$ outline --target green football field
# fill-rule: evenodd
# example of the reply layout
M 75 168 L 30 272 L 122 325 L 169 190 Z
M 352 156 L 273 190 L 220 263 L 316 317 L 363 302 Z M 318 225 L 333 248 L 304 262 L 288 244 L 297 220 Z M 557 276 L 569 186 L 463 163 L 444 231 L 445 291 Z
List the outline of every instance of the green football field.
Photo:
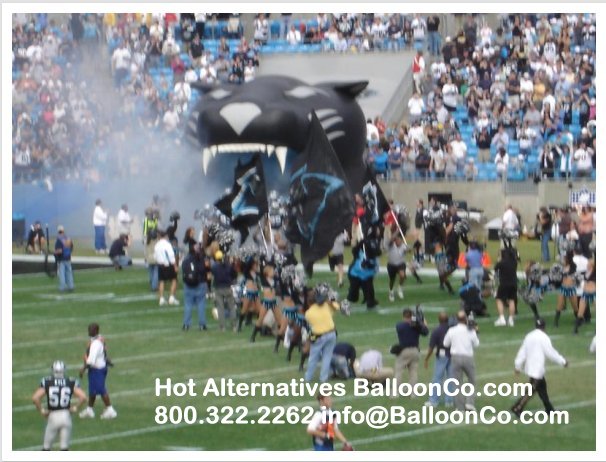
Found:
M 94 321 L 99 323 L 115 366 L 109 373 L 107 385 L 119 418 L 108 421 L 99 419 L 103 403 L 98 399 L 95 420 L 82 420 L 74 416 L 72 450 L 260 450 L 309 450 L 312 444 L 303 424 L 236 425 L 232 424 L 156 424 L 156 406 L 175 407 L 172 412 L 175 419 L 187 406 L 187 416 L 206 417 L 208 406 L 245 406 L 249 421 L 260 417 L 257 411 L 260 406 L 316 406 L 312 397 L 273 398 L 155 397 L 155 378 L 181 383 L 194 378 L 199 393 L 208 378 L 231 378 L 237 383 L 267 382 L 278 383 L 302 378 L 298 368 L 299 354 L 295 352 L 291 364 L 285 360 L 286 352 L 282 346 L 278 355 L 273 353 L 273 338 L 258 337 L 255 344 L 249 343 L 250 326 L 240 334 L 219 332 L 208 307 L 209 331 L 181 331 L 183 307 L 158 307 L 155 294 L 149 291 L 145 269 L 135 267 L 119 273 L 110 268 L 75 272 L 76 292 L 60 296 L 56 280 L 42 274 L 13 276 L 13 380 L 13 450 L 40 450 L 45 423 L 31 403 L 31 395 L 55 359 L 64 359 L 70 375 L 76 376 L 87 344 L 87 325 Z M 573 319 L 570 308 L 564 312 L 559 330 L 552 327 L 555 296 L 549 293 L 539 307 L 548 322 L 547 328 L 554 345 L 570 362 L 568 369 L 550 364 L 546 374 L 550 396 L 555 407 L 569 412 L 569 425 L 422 425 L 402 424 L 375 431 L 366 425 L 342 424 L 341 429 L 357 450 L 596 450 L 595 356 L 588 354 L 588 346 L 595 332 L 595 319 L 577 335 L 572 335 Z M 396 341 L 395 324 L 400 320 L 402 307 L 422 303 L 431 328 L 437 324 L 437 312 L 443 309 L 453 314 L 459 308 L 459 299 L 439 290 L 436 279 L 427 277 L 421 286 L 409 279 L 406 284 L 404 301 L 387 302 L 387 276 L 377 277 L 376 286 L 380 307 L 370 314 L 360 305 L 354 305 L 351 317 L 336 316 L 339 340 L 353 343 L 359 354 L 373 347 L 383 352 L 385 366 L 393 366 L 394 358 L 388 351 Z M 480 320 L 480 346 L 476 353 L 477 384 L 526 382 L 526 377 L 513 375 L 513 360 L 524 336 L 533 326 L 530 310 L 522 303 L 515 327 L 494 328 L 494 300 L 489 300 L 492 318 Z M 426 398 L 354 397 L 351 381 L 346 383 L 347 395 L 333 400 L 336 410 L 350 405 L 357 410 L 365 410 L 378 405 L 421 410 Z M 516 397 L 478 397 L 475 404 L 478 408 L 491 405 L 498 411 L 509 409 Z M 419 367 L 419 381 L 427 383 L 431 377 L 433 361 L 428 370 Z M 543 409 L 536 395 L 526 409 L 533 411 Z M 334 283 L 334 275 L 316 274 L 315 281 L 324 278 Z M 425 337 L 420 344 L 424 354 L 428 341 Z M 272 409 L 269 420 L 277 415 Z

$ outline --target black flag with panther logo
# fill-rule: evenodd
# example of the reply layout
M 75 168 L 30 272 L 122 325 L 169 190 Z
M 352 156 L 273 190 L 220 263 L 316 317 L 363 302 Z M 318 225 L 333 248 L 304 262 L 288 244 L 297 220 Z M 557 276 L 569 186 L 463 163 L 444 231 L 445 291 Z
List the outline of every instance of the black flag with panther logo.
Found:
M 291 201 L 288 216 L 287 237 L 291 242 L 301 244 L 301 255 L 304 266 L 309 273 L 314 262 L 328 254 L 337 235 L 350 228 L 354 213 L 353 198 L 343 170 L 334 150 L 314 111 L 311 121 L 309 137 L 305 149 L 297 158 L 292 168 L 289 192 Z
M 214 205 L 225 215 L 230 218 L 232 227 L 240 231 L 243 242 L 248 234 L 248 228 L 257 224 L 262 217 L 266 214 L 268 209 L 266 189 L 263 170 L 260 154 L 256 154 L 248 163 L 242 164 L 239 159 L 234 171 L 234 182 L 230 192 L 219 199 Z
M 367 165 L 366 176 L 366 181 L 362 190 L 362 195 L 365 205 L 365 214 L 362 220 L 365 227 L 369 227 L 372 225 L 381 225 L 384 216 L 390 209 L 389 204 L 379 184 L 376 179 L 376 175 L 372 166 Z

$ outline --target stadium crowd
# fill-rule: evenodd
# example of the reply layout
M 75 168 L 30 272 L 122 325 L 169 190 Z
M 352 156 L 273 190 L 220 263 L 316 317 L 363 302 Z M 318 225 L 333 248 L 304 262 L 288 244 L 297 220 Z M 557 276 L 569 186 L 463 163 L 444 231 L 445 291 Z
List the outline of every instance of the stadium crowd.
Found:
M 98 181 L 100 176 L 139 174 L 146 168 L 135 156 L 126 161 L 121 145 L 126 138 L 152 147 L 172 145 L 185 123 L 185 115 L 199 96 L 190 86 L 196 81 L 210 86 L 219 82 L 243 83 L 254 79 L 260 54 L 273 52 L 398 50 L 409 47 L 418 50 L 412 64 L 414 78 L 406 123 L 387 125 L 379 116 L 367 123 L 368 159 L 385 179 L 408 180 L 444 178 L 474 180 L 595 177 L 595 129 L 595 15 L 499 15 L 500 26 L 493 31 L 482 15 L 457 16 L 458 34 L 442 38 L 438 15 L 320 14 L 306 21 L 285 13 L 272 20 L 262 13 L 254 17 L 251 41 L 246 40 L 240 15 L 192 14 L 73 14 L 67 24 L 57 25 L 44 14 L 18 15 L 13 30 L 13 181 L 44 181 L 50 188 L 54 179 Z M 107 56 L 113 81 L 119 95 L 110 111 L 103 106 L 104 95 L 93 87 L 85 70 L 97 56 Z M 146 137 L 133 136 L 145 127 Z
M 496 179 L 523 180 L 530 176 L 536 179 L 548 178 L 595 177 L 596 156 L 595 17 L 590 15 L 555 15 L 502 15 L 500 26 L 494 31 L 480 17 L 468 16 L 456 36 L 445 38 L 440 55 L 433 54 L 433 42 L 429 41 L 432 52 L 426 63 L 424 56 L 425 42 L 419 42 L 416 47 L 418 51 L 412 62 L 413 93 L 408 102 L 408 123 L 387 125 L 380 117 L 368 121 L 367 137 L 370 161 L 385 179 Z

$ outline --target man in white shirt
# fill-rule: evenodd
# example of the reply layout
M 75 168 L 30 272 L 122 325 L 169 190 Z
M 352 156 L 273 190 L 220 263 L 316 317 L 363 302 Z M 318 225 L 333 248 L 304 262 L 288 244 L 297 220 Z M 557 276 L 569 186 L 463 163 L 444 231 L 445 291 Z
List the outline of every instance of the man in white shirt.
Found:
M 131 226 L 133 221 L 128 211 L 128 207 L 127 204 L 123 204 L 117 215 L 116 219 L 117 223 L 118 229 L 119 234 L 125 234 L 130 237 Z
M 466 375 L 468 382 L 475 387 L 476 380 L 475 373 L 474 349 L 478 347 L 480 343 L 477 334 L 477 326 L 472 327 L 468 326 L 467 317 L 464 311 L 460 310 L 457 314 L 457 318 L 458 324 L 450 328 L 444 337 L 443 344 L 445 348 L 450 348 L 451 362 L 451 377 L 455 378 L 458 382 L 459 389 L 462 384 L 463 372 Z M 475 410 L 474 402 L 475 396 L 464 397 L 460 392 L 455 396 L 455 405 L 458 410 Z
M 423 92 L 423 80 L 425 76 L 425 69 L 426 65 L 423 57 L 423 53 L 421 49 L 419 49 L 413 59 L 412 68 L 413 80 L 416 92 L 421 93 Z
M 516 376 L 524 367 L 524 371 L 529 377 L 532 388 L 532 394 L 527 396 L 523 396 L 512 406 L 511 411 L 519 417 L 528 402 L 536 391 L 544 404 L 546 412 L 551 412 L 555 410 L 549 399 L 547 392 L 547 385 L 545 379 L 545 362 L 546 358 L 564 367 L 568 366 L 567 360 L 553 347 L 550 339 L 544 331 L 545 327 L 545 322 L 541 317 L 535 321 L 536 329 L 526 335 L 515 359 L 515 370 Z
M 98 254 L 103 254 L 107 252 L 107 248 L 106 243 L 105 234 L 108 217 L 108 213 L 102 207 L 102 203 L 100 199 L 97 199 L 95 203 L 95 207 L 93 215 L 93 222 L 95 234 L 94 242 L 95 244 L 95 252 Z
M 513 209 L 512 205 L 508 204 L 505 212 L 502 218 L 502 229 L 505 230 L 515 231 L 515 230 L 519 229 L 519 221 L 516 214 Z
M 455 136 L 455 140 L 451 141 L 450 144 L 453 154 L 457 162 L 457 170 L 462 171 L 464 167 L 467 153 L 467 147 L 466 143 L 462 140 L 461 135 L 458 131 Z
M 376 140 L 378 140 L 380 135 L 379 132 L 378 128 L 373 124 L 372 119 L 367 119 L 366 128 L 366 134 L 367 142 L 369 142 L 373 139 L 373 135 Z
M 302 39 L 300 31 L 293 25 L 292 25 L 289 31 L 286 35 L 286 39 L 290 45 L 296 45 L 300 44 Z
M 363 378 L 368 380 L 373 383 L 377 382 L 380 383 L 384 383 L 389 378 L 394 377 L 394 372 L 392 368 L 384 368 L 382 354 L 377 350 L 366 350 L 358 361 L 354 364 L 354 368 L 357 378 Z
M 79 373 L 81 379 L 85 371 L 88 370 L 89 396 L 88 407 L 79 414 L 81 418 L 94 418 L 95 414 L 93 409 L 97 394 L 100 395 L 106 407 L 101 416 L 102 419 L 112 419 L 117 417 L 117 413 L 111 404 L 109 395 L 106 389 L 105 382 L 108 370 L 107 367 L 112 365 L 110 360 L 107 357 L 105 339 L 99 334 L 100 328 L 97 323 L 91 323 L 88 327 L 88 334 L 90 338 L 87 348 L 85 358 L 85 362 Z
M 179 124 L 179 115 L 177 110 L 171 102 L 169 107 L 163 116 L 163 122 L 164 130 L 168 133 L 174 132 Z
M 593 167 L 591 156 L 588 151 L 584 142 L 581 142 L 579 148 L 574 152 L 573 159 L 576 165 L 576 175 L 580 177 L 585 176 L 590 176 L 592 171 Z
M 425 109 L 425 105 L 423 100 L 419 93 L 415 92 L 409 100 L 408 102 L 409 118 L 409 123 L 412 125 L 415 121 L 420 119 Z
M 117 48 L 114 50 L 111 61 L 112 69 L 114 73 L 114 82 L 116 87 L 120 87 L 127 75 L 130 67 L 131 58 L 131 54 L 127 47 L 125 42 L 122 40 Z
M 178 268 L 174 251 L 172 245 L 168 240 L 166 231 L 162 230 L 158 230 L 159 239 L 154 248 L 154 257 L 158 266 L 159 292 L 159 305 L 162 306 L 167 303 L 164 297 L 164 288 L 165 282 L 171 282 L 170 293 L 168 305 L 178 305 L 179 301 L 175 297 L 177 282 L 177 274 Z

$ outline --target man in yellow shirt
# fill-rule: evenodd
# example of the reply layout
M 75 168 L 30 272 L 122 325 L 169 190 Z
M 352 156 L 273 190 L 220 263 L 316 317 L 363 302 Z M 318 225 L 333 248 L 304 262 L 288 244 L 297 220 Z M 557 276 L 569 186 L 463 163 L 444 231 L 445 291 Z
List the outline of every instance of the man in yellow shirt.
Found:
M 333 319 L 334 313 L 339 309 L 339 305 L 335 302 L 328 301 L 330 289 L 327 283 L 319 283 L 315 289 L 315 303 L 305 312 L 305 317 L 311 328 L 311 347 L 308 366 L 305 376 L 305 381 L 312 381 L 317 365 L 321 361 L 320 377 L 319 378 L 320 382 L 326 382 L 329 376 L 331 359 L 336 342 L 336 338 L 335 325 Z

